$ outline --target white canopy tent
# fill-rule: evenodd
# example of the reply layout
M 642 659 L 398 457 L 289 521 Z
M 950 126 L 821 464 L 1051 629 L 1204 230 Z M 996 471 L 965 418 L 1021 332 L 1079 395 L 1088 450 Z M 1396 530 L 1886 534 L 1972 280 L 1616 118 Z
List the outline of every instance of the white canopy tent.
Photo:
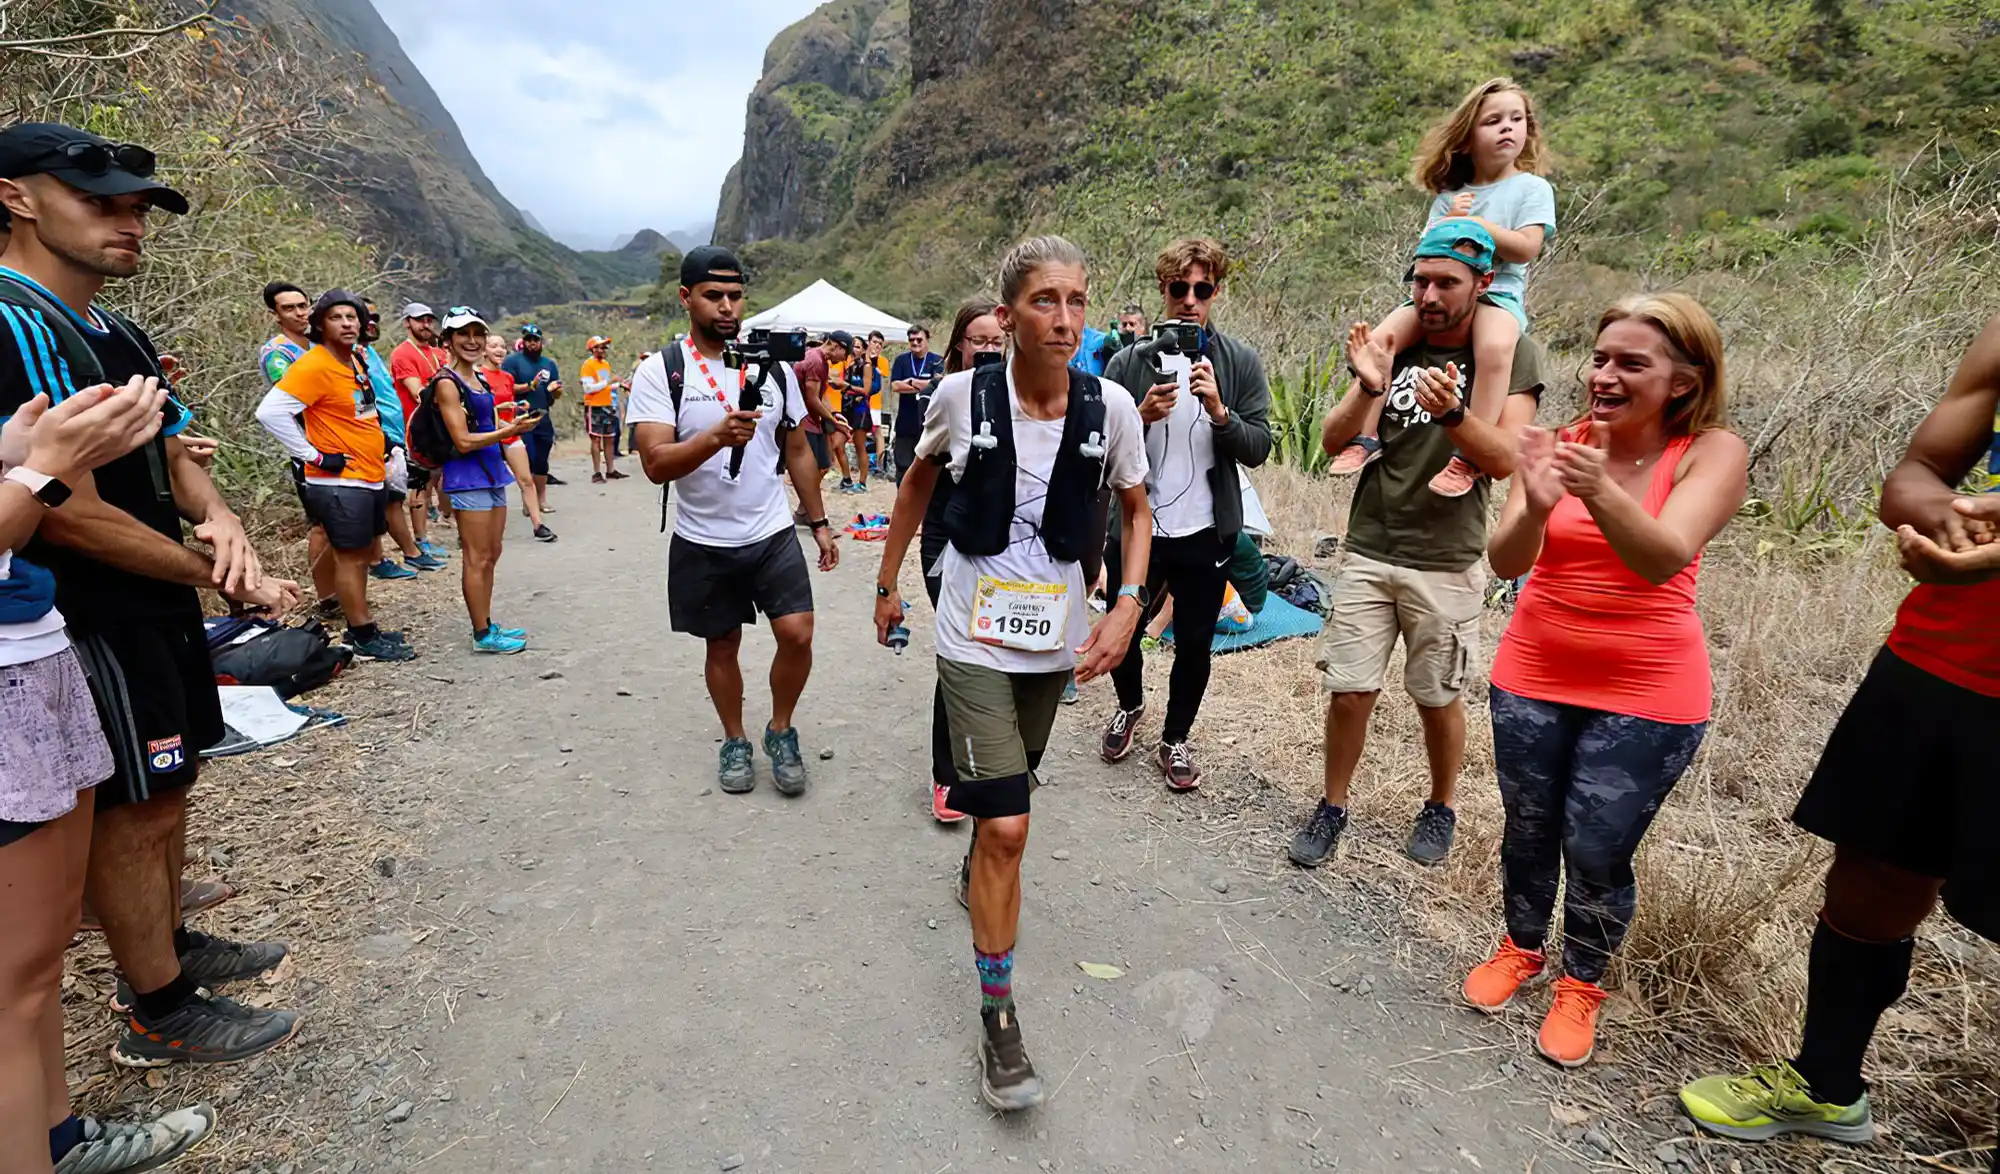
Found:
M 744 328 L 803 329 L 817 335 L 840 329 L 860 338 L 872 331 L 880 331 L 890 342 L 905 343 L 910 324 L 876 309 L 821 279 L 779 305 L 752 316 L 743 323 Z

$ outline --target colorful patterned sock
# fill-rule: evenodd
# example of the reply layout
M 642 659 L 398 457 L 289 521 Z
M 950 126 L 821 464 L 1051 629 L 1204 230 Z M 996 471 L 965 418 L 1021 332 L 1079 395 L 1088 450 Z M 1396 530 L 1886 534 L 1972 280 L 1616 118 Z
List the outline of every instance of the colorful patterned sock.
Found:
M 982 991 L 982 1012 L 1011 1009 L 1013 1003 L 1012 990 L 1013 949 L 1011 947 L 1002 953 L 990 954 L 975 949 L 975 958 Z

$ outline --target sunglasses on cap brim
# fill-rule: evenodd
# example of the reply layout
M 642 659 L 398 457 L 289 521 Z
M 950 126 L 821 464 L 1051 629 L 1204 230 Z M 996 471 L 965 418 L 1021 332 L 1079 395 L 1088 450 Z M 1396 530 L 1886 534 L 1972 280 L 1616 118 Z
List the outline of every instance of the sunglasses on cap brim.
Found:
M 1181 280 L 1170 283 L 1167 287 L 1168 296 L 1175 300 L 1185 300 L 1191 290 L 1196 300 L 1207 301 L 1212 299 L 1217 289 L 1216 285 L 1207 281 L 1191 283 Z
M 115 168 L 141 178 L 153 178 L 158 163 L 153 152 L 137 145 L 74 142 L 50 150 L 30 160 L 30 164 L 40 164 L 55 158 L 62 158 L 65 168 L 95 177 L 104 176 Z

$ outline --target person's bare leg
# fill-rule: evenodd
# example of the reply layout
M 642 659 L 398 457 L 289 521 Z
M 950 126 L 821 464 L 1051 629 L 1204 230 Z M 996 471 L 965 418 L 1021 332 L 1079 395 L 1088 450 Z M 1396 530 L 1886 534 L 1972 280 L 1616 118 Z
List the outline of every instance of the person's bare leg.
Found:
M 547 497 L 548 479 L 546 475 L 537 475 L 533 477 L 534 496 L 540 511 L 547 511 Z
M 833 447 L 833 458 L 843 483 L 851 482 L 852 478 L 849 468 L 847 457 L 847 444 L 840 439 L 838 432 L 828 434 L 828 441 Z
M 1442 708 L 1417 707 L 1423 726 L 1427 757 L 1431 778 L 1431 801 L 1447 806 L 1451 805 L 1463 762 L 1466 737 L 1466 720 L 1463 700 L 1459 699 Z
M 534 527 L 540 528 L 543 521 L 536 480 L 530 472 L 528 458 L 524 448 L 518 445 L 504 445 L 503 456 L 520 490 L 524 511 Z
M 484 632 L 491 622 L 491 601 L 494 577 L 500 550 L 500 531 L 504 530 L 506 510 L 460 510 L 457 514 L 461 545 L 462 591 L 474 632 Z
M 1333 693 L 1329 701 L 1325 726 L 1324 790 L 1326 802 L 1344 809 L 1348 803 L 1350 786 L 1364 749 L 1369 721 L 1379 693 Z
M 177 789 L 143 801 L 120 805 L 96 814 L 85 890 L 91 907 L 97 915 L 115 961 L 134 991 L 144 995 L 169 985 L 181 972 L 172 932 L 178 918 L 179 894 L 178 876 L 169 871 L 169 852 L 176 830 L 185 818 L 186 789 Z
M 1025 815 L 980 819 L 971 851 L 971 865 L 968 898 L 975 950 L 987 954 L 1001 954 L 1016 946 L 1021 898 L 1020 870 L 1031 817 Z
M 387 524 L 389 537 L 406 560 L 418 557 L 422 552 L 416 543 L 411 516 L 406 502 L 391 502 L 386 510 Z
M 337 594 L 335 560 L 323 527 L 315 525 L 308 532 L 308 553 L 310 573 L 314 586 L 316 601 L 335 598 Z
M 367 594 L 369 555 L 366 549 L 352 551 L 335 551 L 336 589 L 349 628 L 365 626 L 373 621 Z
M 772 695 L 772 715 L 769 728 L 781 731 L 791 726 L 796 705 L 808 680 L 812 664 L 812 642 L 814 627 L 814 612 L 801 612 L 769 621 L 778 646 L 769 672 Z
M 167 846 L 167 863 L 170 882 L 175 892 L 173 924 L 176 929 L 183 928 L 185 921 L 179 898 L 181 880 L 186 860 L 186 833 L 187 827 L 186 808 L 183 804 L 181 815 L 174 827 Z
M 92 791 L 83 791 L 75 811 L 0 849 L 0 986 L 0 1170 L 49 1171 L 49 1130 L 69 1116 L 60 992 L 63 952 L 78 923 L 92 820 Z
M 415 539 L 420 544 L 427 541 L 428 527 L 428 512 L 426 501 L 428 490 L 428 485 L 425 490 L 412 492 L 402 507 L 407 511 L 410 531 Z
M 602 454 L 602 438 L 592 434 L 589 438 L 590 457 L 593 476 L 602 476 L 601 464 Z
M 741 628 L 728 636 L 707 641 L 704 670 L 705 682 L 727 738 L 736 739 L 744 737 L 743 715 L 744 693 L 740 662 Z

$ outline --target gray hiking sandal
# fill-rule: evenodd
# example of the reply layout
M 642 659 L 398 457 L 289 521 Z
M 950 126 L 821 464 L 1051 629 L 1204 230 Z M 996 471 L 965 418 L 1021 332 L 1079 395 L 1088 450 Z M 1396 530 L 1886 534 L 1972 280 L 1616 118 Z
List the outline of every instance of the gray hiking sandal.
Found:
M 720 752 L 718 784 L 722 791 L 729 794 L 743 794 L 752 791 L 755 785 L 752 744 L 745 738 L 733 738 L 725 741 Z
M 138 1174 L 169 1164 L 195 1147 L 212 1132 L 217 1118 L 213 1109 L 206 1104 L 197 1104 L 144 1123 L 104 1122 L 92 1117 L 82 1117 L 83 1140 L 54 1164 L 55 1174 Z
M 273 1049 L 292 1039 L 300 1027 L 297 1012 L 256 1010 L 224 997 L 196 995 L 180 1007 L 152 1022 L 136 1010 L 127 1017 L 125 1028 L 109 1053 L 114 1063 L 127 1068 L 157 1068 L 176 1063 L 221 1064 L 240 1062 Z
M 789 797 L 803 796 L 807 788 L 807 773 L 800 748 L 796 727 L 791 727 L 781 732 L 767 728 L 764 734 L 764 749 L 772 764 L 773 783 L 780 794 Z

